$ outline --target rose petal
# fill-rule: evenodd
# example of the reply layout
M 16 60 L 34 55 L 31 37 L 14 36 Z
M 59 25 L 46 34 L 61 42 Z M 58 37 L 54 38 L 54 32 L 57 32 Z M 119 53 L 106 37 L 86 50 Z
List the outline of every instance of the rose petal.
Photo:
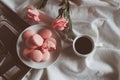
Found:
M 54 20 L 52 24 L 52 28 L 54 28 L 58 30 L 64 30 L 65 27 L 67 27 L 68 21 L 66 19 L 62 18 L 58 18 Z

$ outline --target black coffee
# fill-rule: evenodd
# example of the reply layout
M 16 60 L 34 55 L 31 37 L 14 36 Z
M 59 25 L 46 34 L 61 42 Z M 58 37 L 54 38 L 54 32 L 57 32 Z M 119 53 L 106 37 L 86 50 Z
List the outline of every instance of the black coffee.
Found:
M 83 36 L 83 37 L 78 38 L 75 43 L 75 47 L 77 52 L 81 54 L 86 54 L 90 53 L 93 49 L 93 45 L 94 47 L 93 42 L 94 41 L 90 40 L 92 39 L 87 36 Z

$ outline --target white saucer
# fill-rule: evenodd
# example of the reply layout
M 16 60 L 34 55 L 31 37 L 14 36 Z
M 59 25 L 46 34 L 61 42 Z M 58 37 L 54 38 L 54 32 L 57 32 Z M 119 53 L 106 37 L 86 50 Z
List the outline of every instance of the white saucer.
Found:
M 24 59 L 23 55 L 22 57 L 22 52 L 25 47 L 25 45 L 24 41 L 22 37 L 23 32 L 29 29 L 34 31 L 37 32 L 41 29 L 46 28 L 48 28 L 45 24 L 41 23 L 43 24 L 39 24 L 30 26 L 23 31 L 18 38 L 16 46 L 18 56 L 23 63 L 28 66 L 32 68 L 39 69 L 48 67 L 50 64 L 54 63 L 59 56 L 60 54 L 61 45 L 61 41 L 59 35 L 56 33 L 57 32 L 51 29 L 52 33 L 53 33 L 53 37 L 56 39 L 57 43 L 57 47 L 55 51 L 50 52 L 50 59 L 48 61 L 44 62 L 38 62 L 40 63 L 36 62 L 35 62 L 31 60 L 32 61 Z

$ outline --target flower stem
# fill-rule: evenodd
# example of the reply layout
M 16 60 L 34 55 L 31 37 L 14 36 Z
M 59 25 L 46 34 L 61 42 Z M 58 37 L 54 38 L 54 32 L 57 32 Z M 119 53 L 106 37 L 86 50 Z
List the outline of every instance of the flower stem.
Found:
M 72 29 L 72 21 L 70 15 L 70 7 L 69 0 L 66 0 L 67 4 L 66 2 L 67 10 L 66 12 L 69 23 L 68 22 L 69 29 L 67 34 L 69 39 L 73 40 L 75 37 L 75 35 Z
M 72 22 L 70 16 L 70 14 L 68 17 L 69 21 L 69 25 L 68 23 L 69 28 L 68 33 L 67 32 L 68 38 L 69 38 L 73 40 L 75 38 L 75 34 L 73 33 L 72 26 Z
M 63 39 L 68 42 L 72 42 L 76 36 L 75 35 L 72 29 L 72 21 L 70 15 L 70 6 L 69 1 L 71 0 L 63 0 L 61 4 L 60 3 L 61 8 L 59 10 L 59 14 L 57 18 L 59 17 L 63 17 L 67 19 L 68 21 L 68 25 L 66 26 L 68 26 L 64 31 L 60 32 L 59 32 L 62 37 L 65 37 Z

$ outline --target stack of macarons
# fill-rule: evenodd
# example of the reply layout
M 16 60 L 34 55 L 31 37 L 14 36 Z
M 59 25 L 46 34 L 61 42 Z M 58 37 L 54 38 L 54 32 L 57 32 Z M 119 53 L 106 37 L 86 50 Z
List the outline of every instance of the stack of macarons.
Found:
M 55 50 L 56 50 L 56 44 L 57 44 L 56 40 L 52 35 L 54 34 L 50 31 L 52 30 L 47 29 L 43 29 L 39 31 L 37 32 L 36 32 L 32 30 L 28 30 L 24 31 L 22 36 L 24 40 L 26 47 L 23 51 L 22 54 L 25 59 L 34 61 L 35 62 L 44 62 L 48 60 L 49 60 L 50 56 L 50 51 Z

